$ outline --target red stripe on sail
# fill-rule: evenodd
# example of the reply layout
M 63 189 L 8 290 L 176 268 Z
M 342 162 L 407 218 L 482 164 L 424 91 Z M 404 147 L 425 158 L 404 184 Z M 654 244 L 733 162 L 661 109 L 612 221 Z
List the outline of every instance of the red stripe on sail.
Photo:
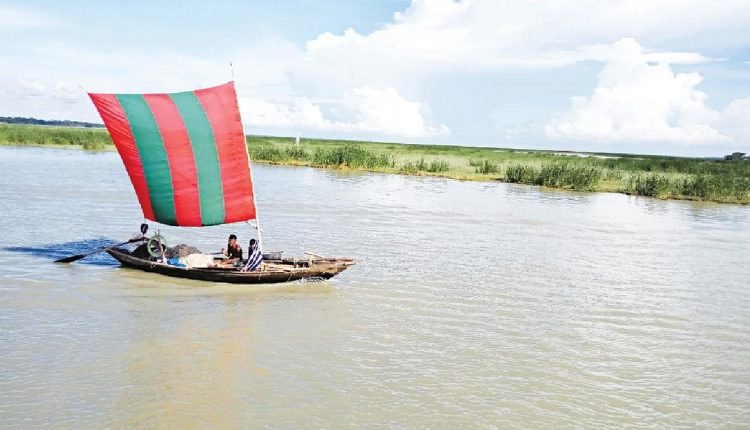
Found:
M 233 81 L 216 87 L 194 91 L 202 106 L 211 125 L 215 140 L 221 169 L 221 175 L 223 187 L 225 212 L 225 223 L 249 220 L 256 217 L 248 154 Z
M 193 151 L 189 135 L 183 120 L 176 106 L 168 94 L 144 94 L 143 96 L 150 109 L 159 128 L 167 155 L 174 193 L 174 206 L 177 225 L 184 226 L 202 226 L 197 170 Z
M 89 94 L 89 95 L 100 114 L 119 153 L 133 185 L 145 218 L 155 221 L 154 213 L 151 205 L 151 201 L 142 163 L 129 122 L 115 94 Z

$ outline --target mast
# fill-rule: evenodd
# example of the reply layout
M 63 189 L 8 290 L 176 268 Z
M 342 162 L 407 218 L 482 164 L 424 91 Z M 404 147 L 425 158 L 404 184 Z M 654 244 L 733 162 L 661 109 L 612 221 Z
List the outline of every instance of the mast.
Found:
M 255 208 L 255 219 L 256 223 L 254 227 L 248 220 L 248 223 L 250 226 L 255 228 L 257 232 L 258 244 L 259 249 L 262 253 L 263 250 L 261 229 L 258 211 L 258 207 L 256 201 L 256 194 L 255 192 L 256 188 L 253 180 L 252 169 L 250 163 L 250 157 L 248 147 L 247 136 L 245 132 L 244 124 L 241 118 L 240 122 L 242 130 L 243 142 L 247 156 L 251 180 L 251 182 L 253 185 L 253 204 Z M 239 108 L 239 99 L 237 95 L 237 102 Z M 234 73 L 232 67 L 232 76 L 234 79 Z M 235 95 L 236 93 L 236 84 L 235 86 Z M 248 248 L 248 252 L 250 251 Z M 231 68 L 231 62 L 230 65 Z
M 253 204 L 255 207 L 255 211 L 256 215 L 255 218 L 256 224 L 254 226 L 257 232 L 258 242 L 258 246 L 262 254 L 263 249 L 262 242 L 263 244 L 262 238 L 261 229 L 258 212 L 258 207 L 256 202 L 254 181 L 253 183 Z M 244 133 L 244 125 L 243 127 L 243 139 L 245 139 L 245 144 L 247 149 L 247 139 Z M 252 169 L 250 169 L 251 183 L 252 181 Z M 248 154 L 248 164 L 250 159 L 249 156 L 249 151 Z M 248 224 L 252 225 L 248 220 Z

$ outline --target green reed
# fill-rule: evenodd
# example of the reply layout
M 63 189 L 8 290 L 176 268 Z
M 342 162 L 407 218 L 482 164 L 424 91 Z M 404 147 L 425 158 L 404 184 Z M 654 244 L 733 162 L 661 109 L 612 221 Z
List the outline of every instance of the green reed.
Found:
M 534 184 L 537 176 L 537 172 L 535 168 L 531 166 L 527 165 L 516 164 L 512 164 L 507 166 L 505 174 L 505 182 L 515 183 Z
M 321 148 L 317 148 L 312 155 L 312 164 L 316 166 L 338 166 L 359 169 L 371 170 L 379 168 L 387 168 L 394 167 L 395 161 L 393 158 L 385 154 L 377 154 L 356 145 L 346 145 L 342 147 L 336 147 L 329 149 Z
M 665 198 L 696 198 L 702 200 L 706 200 L 723 202 L 746 201 L 750 198 L 750 177 L 728 174 L 694 174 L 681 177 L 671 177 L 663 174 L 653 173 L 639 173 L 630 176 L 624 191 L 629 194 Z
M 485 159 L 481 161 L 473 160 L 469 160 L 469 165 L 475 168 L 475 173 L 482 174 L 493 174 L 499 172 L 499 168 L 497 164 Z
M 750 204 L 750 161 L 619 154 L 600 154 L 585 156 L 578 154 L 547 151 L 500 148 L 466 147 L 316 139 L 305 139 L 297 145 L 292 137 L 248 136 L 248 149 L 251 159 L 258 162 L 415 174 L 427 174 L 467 180 L 496 180 L 577 190 L 609 191 L 663 198 L 689 199 Z M 61 145 L 93 150 L 114 148 L 106 129 L 99 129 L 0 124 L 0 144 L 23 145 Z
M 593 166 L 584 165 L 577 163 L 549 163 L 543 165 L 538 169 L 527 165 L 513 164 L 506 167 L 505 180 L 512 183 L 520 183 L 538 185 L 556 188 L 567 188 L 577 190 L 593 190 L 604 175 L 603 169 Z
M 105 129 L 73 128 L 42 126 L 14 125 L 0 124 L 0 144 L 25 145 L 74 145 L 83 147 L 83 149 L 94 150 L 105 149 L 108 145 L 112 145 L 112 141 Z
M 400 172 L 409 174 L 430 173 L 440 173 L 447 172 L 450 168 L 450 164 L 443 160 L 432 160 L 428 162 L 423 158 L 416 161 L 412 161 L 408 160 L 403 163 L 399 170 Z

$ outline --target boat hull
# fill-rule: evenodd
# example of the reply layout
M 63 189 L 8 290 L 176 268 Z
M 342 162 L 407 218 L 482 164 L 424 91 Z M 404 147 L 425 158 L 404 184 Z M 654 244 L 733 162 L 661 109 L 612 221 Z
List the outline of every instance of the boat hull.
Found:
M 241 272 L 235 269 L 209 268 L 183 268 L 146 260 L 133 256 L 126 250 L 122 248 L 111 248 L 106 251 L 124 267 L 131 268 L 172 277 L 214 282 L 241 284 L 256 284 L 279 283 L 303 280 L 320 280 L 329 279 L 345 270 L 350 266 L 355 264 L 354 259 L 324 258 L 312 260 L 308 267 L 294 267 L 298 264 L 266 264 L 262 271 L 246 272 Z

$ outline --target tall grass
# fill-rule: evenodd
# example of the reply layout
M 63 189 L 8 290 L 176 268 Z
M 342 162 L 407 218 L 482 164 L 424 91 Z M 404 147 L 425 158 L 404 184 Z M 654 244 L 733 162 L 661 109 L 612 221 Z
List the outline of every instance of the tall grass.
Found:
M 506 168 L 505 177 L 505 182 L 516 183 L 534 184 L 537 173 L 536 169 L 531 166 L 518 164 L 511 164 Z
M 280 163 L 294 161 L 310 161 L 310 154 L 305 151 L 301 152 L 293 148 L 286 148 L 273 145 L 249 145 L 248 148 L 249 155 L 252 160 L 269 162 L 274 163 Z
M 446 161 L 440 160 L 432 160 L 428 163 L 423 157 L 417 161 L 405 161 L 401 167 L 400 171 L 403 173 L 415 174 L 423 172 L 432 173 L 442 173 L 447 171 L 450 169 L 450 165 Z
M 576 190 L 591 190 L 595 188 L 599 181 L 604 175 L 602 169 L 598 167 L 571 163 L 549 163 L 543 165 L 538 169 L 531 166 L 515 164 L 510 165 L 506 168 L 505 179 L 507 182 L 540 185 L 557 188 L 568 188 Z
M 682 177 L 671 177 L 664 174 L 652 173 L 638 173 L 630 176 L 624 191 L 629 194 L 665 198 L 694 198 L 705 200 L 732 202 L 733 201 L 748 201 L 750 197 L 750 177 L 746 177 L 724 174 L 702 174 L 686 175 Z
M 750 162 L 690 158 L 607 154 L 618 158 L 584 157 L 572 157 L 546 151 L 431 145 L 410 145 L 406 144 L 313 139 L 305 139 L 297 146 L 293 138 L 262 136 L 250 136 L 248 140 L 248 149 L 252 160 L 269 163 L 306 165 L 330 168 L 343 168 L 412 174 L 429 174 L 462 179 L 495 179 L 510 182 L 578 190 L 601 190 L 664 198 L 685 198 L 723 202 L 750 203 Z M 59 127 L 0 124 L 0 144 L 29 145 L 65 145 L 94 150 L 112 148 L 110 138 L 105 129 L 83 129 Z
M 391 157 L 385 154 L 377 154 L 356 145 L 348 145 L 341 147 L 336 147 L 329 149 L 320 148 L 316 149 L 312 156 L 312 164 L 318 166 L 344 166 L 356 169 L 361 169 L 372 170 L 378 168 L 391 168 L 395 166 L 395 160 Z
M 73 128 L 41 126 L 15 125 L 0 124 L 0 144 L 25 145 L 74 145 L 83 147 L 85 149 L 103 149 L 112 144 L 110 137 L 105 129 Z
M 669 178 L 660 174 L 638 174 L 630 177 L 628 181 L 627 189 L 629 193 L 644 196 L 657 197 L 666 195 L 672 187 L 672 184 Z
M 469 160 L 469 165 L 475 168 L 475 173 L 482 174 L 493 174 L 499 172 L 499 168 L 497 164 L 485 159 L 481 161 L 473 160 Z
M 323 167 L 346 167 L 354 169 L 373 170 L 380 168 L 391 168 L 395 166 L 394 158 L 385 154 L 378 154 L 356 145 L 337 146 L 330 148 L 316 148 L 311 152 L 299 146 L 285 147 L 273 144 L 263 143 L 255 145 L 248 145 L 250 157 L 254 160 L 276 163 L 295 163 Z

